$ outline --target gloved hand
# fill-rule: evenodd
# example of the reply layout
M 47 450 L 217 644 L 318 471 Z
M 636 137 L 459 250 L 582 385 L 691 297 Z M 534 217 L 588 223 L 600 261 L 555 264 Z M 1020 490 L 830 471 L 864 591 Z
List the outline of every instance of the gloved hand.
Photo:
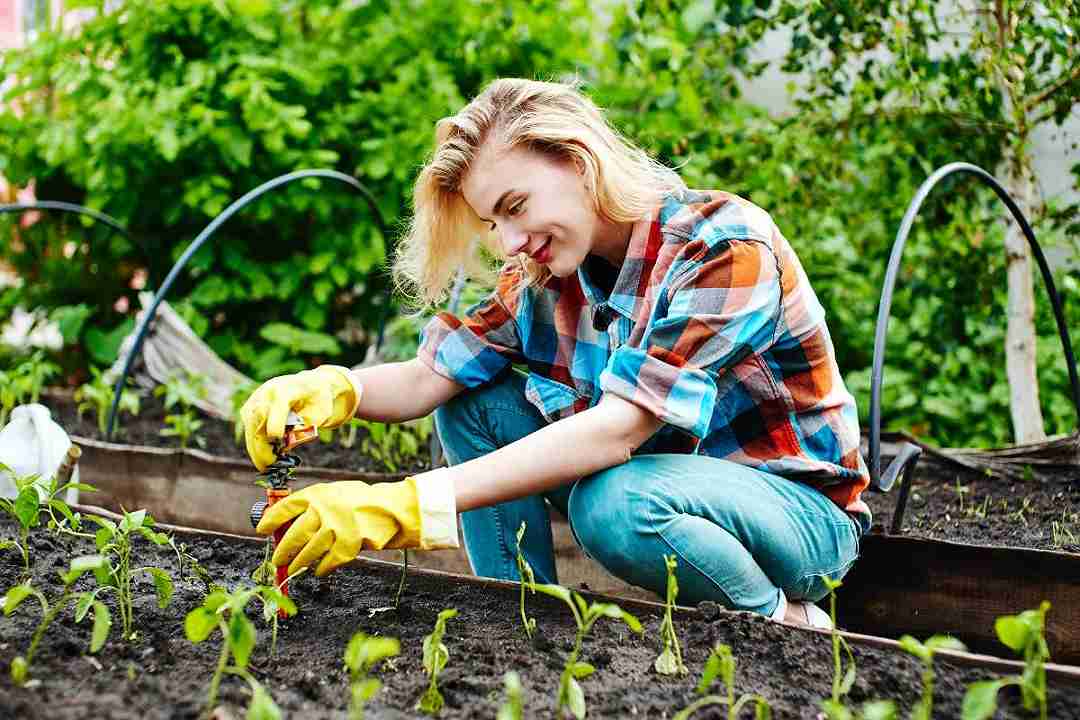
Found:
M 355 414 L 363 389 L 346 367 L 324 364 L 312 370 L 272 378 L 255 390 L 241 408 L 241 418 L 244 426 L 247 451 L 253 463 L 261 471 L 277 459 L 269 441 L 283 438 L 286 419 L 290 411 L 295 411 L 305 422 L 318 428 L 334 428 L 348 421 Z
M 316 565 L 315 575 L 322 576 L 354 559 L 361 550 L 402 549 L 410 548 L 431 549 L 457 547 L 456 508 L 453 486 L 442 468 L 397 482 L 369 484 L 361 481 L 345 481 L 315 484 L 293 493 L 266 509 L 256 529 L 259 534 L 271 534 L 281 525 L 294 520 L 277 545 L 271 561 L 278 566 L 287 565 L 290 576 L 301 568 Z

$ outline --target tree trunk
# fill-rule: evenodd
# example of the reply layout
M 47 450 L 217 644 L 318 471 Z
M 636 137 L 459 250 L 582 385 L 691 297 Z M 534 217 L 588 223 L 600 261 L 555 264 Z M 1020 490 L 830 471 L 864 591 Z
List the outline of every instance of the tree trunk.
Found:
M 1045 441 L 1044 423 L 1041 411 L 1036 370 L 1036 335 L 1034 321 L 1034 297 L 1031 255 L 1028 243 L 1018 223 L 1010 215 L 1007 223 L 1005 243 L 1008 289 L 1006 346 L 1006 368 L 1010 391 L 1010 407 L 1015 443 L 1020 444 Z M 1024 145 L 1018 143 L 1005 161 L 1009 171 L 1007 188 L 1021 210 L 1029 219 L 1034 195 L 1034 181 Z

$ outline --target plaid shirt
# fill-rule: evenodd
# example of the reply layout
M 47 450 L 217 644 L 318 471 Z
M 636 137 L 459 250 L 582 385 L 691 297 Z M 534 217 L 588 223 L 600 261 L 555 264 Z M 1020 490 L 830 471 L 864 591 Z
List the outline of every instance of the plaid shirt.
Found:
M 494 293 L 459 318 L 440 312 L 423 328 L 418 356 L 436 372 L 470 388 L 490 380 L 511 363 L 527 365 L 526 398 L 551 422 L 596 405 L 603 393 L 612 393 L 653 413 L 666 424 L 637 451 L 698 453 L 729 460 L 815 486 L 868 529 L 871 512 L 860 496 L 870 480 L 860 449 L 856 406 L 840 375 L 823 310 L 794 251 L 766 212 L 742 198 L 723 192 L 688 191 L 680 196 L 669 196 L 650 218 L 634 224 L 626 256 L 609 298 L 588 276 L 583 267 L 567 278 L 552 277 L 541 286 L 522 287 L 519 269 L 508 265 L 501 273 Z M 601 331 L 593 320 L 598 314 L 611 322 Z

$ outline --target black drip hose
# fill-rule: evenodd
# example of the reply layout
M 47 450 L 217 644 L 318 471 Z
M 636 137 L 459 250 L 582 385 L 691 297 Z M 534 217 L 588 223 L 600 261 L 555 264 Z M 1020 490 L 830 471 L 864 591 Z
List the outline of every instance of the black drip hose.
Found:
M 884 282 L 876 323 L 871 388 L 869 460 L 872 486 L 877 486 L 880 476 L 881 392 L 887 330 L 893 293 L 905 242 L 920 208 L 932 189 L 944 178 L 955 173 L 967 173 L 975 176 L 991 187 L 1007 207 L 1027 238 L 1033 255 L 1039 267 L 1050 298 L 1064 352 L 1071 385 L 1073 400 L 1080 428 L 1080 383 L 1060 299 L 1048 264 L 1027 219 L 1005 189 L 988 172 L 970 163 L 956 162 L 941 167 L 923 182 L 907 209 L 893 245 Z
M 123 368 L 116 382 L 106 430 L 106 440 L 112 437 L 120 396 L 134 360 L 138 355 L 158 307 L 165 297 L 182 269 L 191 258 L 229 218 L 263 195 L 281 186 L 296 180 L 313 177 L 335 180 L 346 184 L 357 190 L 366 201 L 376 226 L 384 238 L 388 237 L 386 226 L 373 196 L 367 188 L 353 177 L 334 170 L 324 169 L 311 169 L 292 172 L 267 181 L 239 198 L 212 220 L 187 248 L 171 269 L 144 315 L 137 329 L 134 342 L 125 358 Z M 383 332 L 391 303 L 388 297 L 381 316 L 377 343 L 381 345 Z

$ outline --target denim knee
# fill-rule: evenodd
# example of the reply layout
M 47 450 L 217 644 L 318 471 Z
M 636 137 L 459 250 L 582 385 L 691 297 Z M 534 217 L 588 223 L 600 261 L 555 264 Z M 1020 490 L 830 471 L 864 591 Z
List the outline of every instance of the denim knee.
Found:
M 641 520 L 640 513 L 636 513 L 629 507 L 630 500 L 621 484 L 613 481 L 618 473 L 614 468 L 585 477 L 574 486 L 568 501 L 568 519 L 575 538 L 585 554 L 611 572 L 622 577 L 633 574 L 638 562 L 634 552 L 638 530 L 634 523 Z

